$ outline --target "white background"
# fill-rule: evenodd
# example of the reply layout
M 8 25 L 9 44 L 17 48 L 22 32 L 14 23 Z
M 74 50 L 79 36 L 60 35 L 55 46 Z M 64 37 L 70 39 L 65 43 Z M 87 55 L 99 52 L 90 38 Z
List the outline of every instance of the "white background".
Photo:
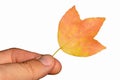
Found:
M 47 76 L 40 80 L 120 80 L 120 35 L 120 11 L 119 0 L 0 0 L 0 50 L 7 49 L 7 48 L 16 47 L 39 53 L 46 54 L 50 54 L 52 55 L 59 47 L 57 41 L 57 36 L 58 24 L 61 18 L 68 9 L 75 5 L 80 15 L 81 19 L 83 19 L 89 17 L 106 17 L 106 20 L 97 36 L 95 38 L 100 42 L 108 48 L 95 55 L 87 58 L 77 57 L 71 56 L 61 51 L 59 51 L 55 57 L 61 62 L 63 67 L 61 72 L 57 75 L 53 76 Z

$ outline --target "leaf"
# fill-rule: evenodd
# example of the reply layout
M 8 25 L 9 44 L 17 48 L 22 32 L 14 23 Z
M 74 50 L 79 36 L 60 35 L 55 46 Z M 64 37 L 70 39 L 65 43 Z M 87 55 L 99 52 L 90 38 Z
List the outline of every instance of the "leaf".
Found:
M 93 18 L 89 18 L 82 20 L 81 20 L 77 11 L 75 8 L 75 6 L 72 7 L 72 8 L 68 10 L 62 18 L 59 23 L 58 34 L 58 41 L 60 48 L 61 49 L 66 53 L 70 54 L 71 55 L 84 57 L 93 55 L 102 50 L 106 48 L 96 40 L 94 38 L 96 34 L 97 34 L 103 23 L 105 19 L 106 18 L 100 17 Z

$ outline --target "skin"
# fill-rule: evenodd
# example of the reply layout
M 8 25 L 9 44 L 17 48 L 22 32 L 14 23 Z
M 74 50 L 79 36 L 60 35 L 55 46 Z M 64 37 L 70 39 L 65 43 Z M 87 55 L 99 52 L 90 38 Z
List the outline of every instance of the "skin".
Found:
M 10 49 L 5 50 L 1 51 L 0 52 L 0 80 L 38 80 L 47 75 L 54 75 L 60 72 L 61 70 L 61 65 L 59 61 L 50 55 L 45 55 L 37 54 L 37 53 L 24 50 L 16 48 L 12 48 Z

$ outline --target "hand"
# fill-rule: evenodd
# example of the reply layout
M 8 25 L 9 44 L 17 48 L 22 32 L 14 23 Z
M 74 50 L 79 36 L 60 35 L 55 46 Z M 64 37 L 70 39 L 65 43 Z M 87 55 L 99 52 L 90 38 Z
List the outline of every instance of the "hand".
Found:
M 55 74 L 59 73 L 61 69 L 61 65 L 60 62 L 51 56 L 49 55 L 43 55 L 32 52 L 31 52 L 24 50 L 16 48 L 10 48 L 12 49 L 8 49 L 6 50 L 0 51 L 0 80 L 37 80 L 49 74 Z

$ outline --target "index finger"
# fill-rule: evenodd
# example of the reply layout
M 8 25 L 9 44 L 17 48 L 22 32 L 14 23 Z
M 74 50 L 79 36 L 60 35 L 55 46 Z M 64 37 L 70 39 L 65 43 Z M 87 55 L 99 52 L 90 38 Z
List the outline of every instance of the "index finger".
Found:
M 0 51 L 0 64 L 10 63 L 23 62 L 29 60 L 34 59 L 38 57 L 41 57 L 41 55 L 34 52 L 27 51 L 22 49 L 16 48 L 11 48 L 6 50 Z

